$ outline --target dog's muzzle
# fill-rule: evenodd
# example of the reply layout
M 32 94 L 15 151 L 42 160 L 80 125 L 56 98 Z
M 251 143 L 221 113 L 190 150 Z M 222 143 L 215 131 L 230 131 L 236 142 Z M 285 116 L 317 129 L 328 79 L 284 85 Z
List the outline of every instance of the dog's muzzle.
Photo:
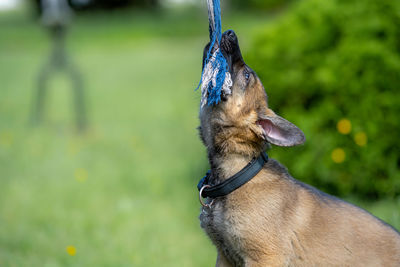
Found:
M 221 47 L 226 54 L 229 55 L 234 53 L 235 49 L 239 48 L 238 47 L 238 40 L 236 35 L 234 31 L 233 30 L 229 30 L 225 32 L 224 32 L 221 39 Z
M 233 69 L 234 65 L 240 61 L 244 64 L 237 36 L 233 30 L 229 30 L 225 32 L 224 32 L 222 36 L 220 46 L 222 53 L 227 61 L 229 67 L 229 71 L 232 77 L 234 77 L 234 71 Z

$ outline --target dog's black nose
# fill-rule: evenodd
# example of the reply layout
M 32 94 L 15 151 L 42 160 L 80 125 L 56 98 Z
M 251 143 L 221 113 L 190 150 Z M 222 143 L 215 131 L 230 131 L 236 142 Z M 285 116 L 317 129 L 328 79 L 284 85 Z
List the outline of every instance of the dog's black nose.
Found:
M 237 39 L 237 37 L 234 31 L 232 30 L 228 30 L 224 32 L 224 35 L 230 39 L 232 41 L 236 41 Z

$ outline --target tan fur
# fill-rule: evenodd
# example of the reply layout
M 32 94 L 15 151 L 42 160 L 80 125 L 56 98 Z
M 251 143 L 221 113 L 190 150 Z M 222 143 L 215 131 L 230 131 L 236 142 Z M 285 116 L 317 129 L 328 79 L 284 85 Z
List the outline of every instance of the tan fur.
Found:
M 226 197 L 223 212 L 215 211 L 214 216 L 221 217 L 219 221 L 223 224 L 213 226 L 224 231 L 225 238 L 231 242 L 228 246 L 232 246 L 244 261 L 243 266 L 400 266 L 400 240 L 396 232 L 364 211 L 347 203 L 329 199 L 324 199 L 301 187 L 293 181 L 270 170 L 276 162 L 270 162 L 262 172 L 241 188 Z M 241 263 L 228 265 L 225 263 L 217 266 L 241 266 Z
M 215 199 L 211 208 L 203 208 L 200 217 L 202 226 L 216 246 L 218 251 L 217 266 L 386 266 L 400 266 L 400 235 L 392 228 L 362 209 L 323 193 L 292 178 L 283 166 L 271 158 L 259 174 L 246 184 L 225 197 Z M 242 72 L 245 65 L 240 61 L 233 68 L 235 78 L 231 96 L 224 102 L 214 107 L 204 107 L 200 113 L 201 126 L 200 131 L 203 142 L 207 146 L 210 163 L 214 175 L 212 183 L 219 183 L 241 170 L 251 159 L 265 149 L 267 144 L 263 138 L 261 129 L 257 122 L 260 116 L 277 116 L 268 107 L 266 94 L 260 80 L 254 75 L 244 89 Z

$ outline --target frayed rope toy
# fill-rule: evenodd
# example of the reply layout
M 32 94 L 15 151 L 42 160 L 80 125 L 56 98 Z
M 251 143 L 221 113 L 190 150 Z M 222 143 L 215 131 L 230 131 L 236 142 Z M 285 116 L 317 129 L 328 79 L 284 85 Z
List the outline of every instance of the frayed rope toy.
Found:
M 231 94 L 232 81 L 228 64 L 220 49 L 220 44 L 222 36 L 221 27 L 221 19 L 220 0 L 207 0 L 209 21 L 210 45 L 204 63 L 201 79 L 199 86 L 201 89 L 201 107 L 207 104 L 210 106 L 218 104 L 221 100 L 221 94 L 227 95 Z

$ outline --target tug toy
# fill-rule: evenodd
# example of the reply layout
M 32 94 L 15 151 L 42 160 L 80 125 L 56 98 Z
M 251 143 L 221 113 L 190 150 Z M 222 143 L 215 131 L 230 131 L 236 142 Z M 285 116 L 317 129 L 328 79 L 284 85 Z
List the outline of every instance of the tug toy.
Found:
M 220 49 L 220 44 L 222 36 L 221 29 L 221 19 L 220 0 L 207 0 L 209 22 L 210 42 L 209 50 L 208 50 L 206 58 L 204 60 L 204 66 L 199 86 L 201 89 L 201 108 L 207 104 L 210 106 L 218 104 L 221 100 L 221 94 L 227 95 L 231 94 L 232 81 L 228 64 Z

